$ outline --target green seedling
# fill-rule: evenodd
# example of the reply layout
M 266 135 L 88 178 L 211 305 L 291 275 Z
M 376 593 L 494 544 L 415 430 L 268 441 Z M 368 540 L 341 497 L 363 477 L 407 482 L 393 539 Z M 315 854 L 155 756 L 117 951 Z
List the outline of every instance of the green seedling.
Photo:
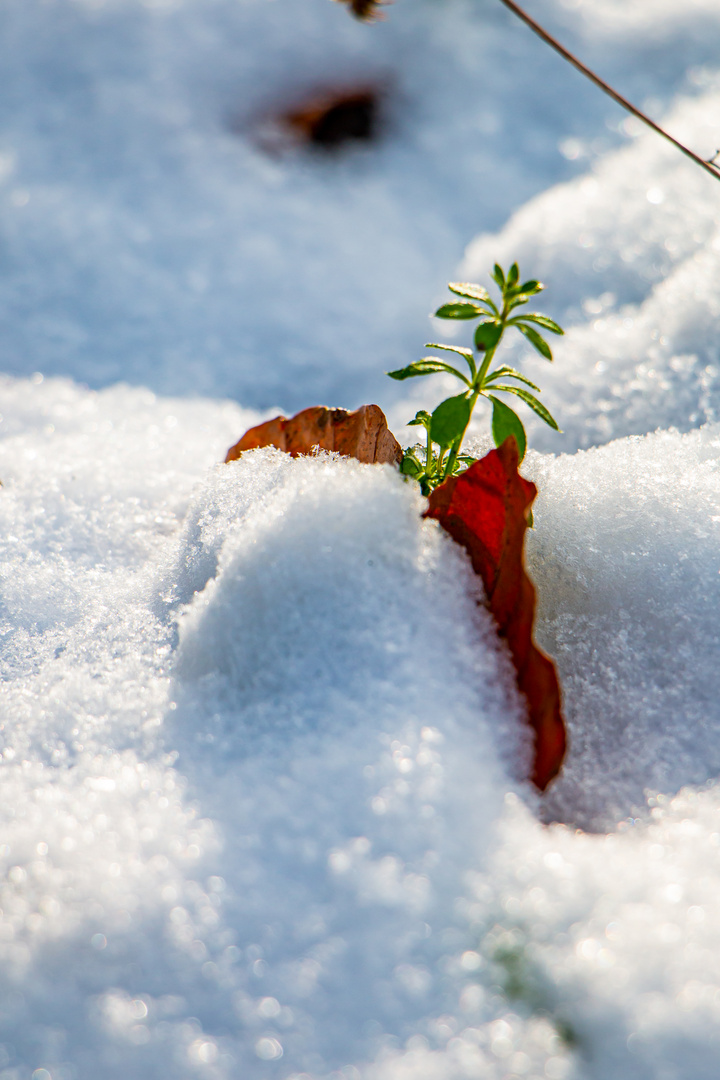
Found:
M 557 1014 L 560 1006 L 557 994 L 526 933 L 522 927 L 506 928 L 497 925 L 487 936 L 479 951 L 491 961 L 490 976 L 497 984 L 509 1001 L 524 1005 L 531 1014 L 544 1017 L 551 1024 L 567 1049 L 580 1048 L 581 1040 L 579 1034 L 566 1018 Z
M 545 287 L 537 279 L 521 282 L 518 265 L 514 262 L 507 275 L 497 263 L 491 275 L 501 294 L 499 305 L 495 303 L 486 289 L 479 285 L 467 283 L 450 283 L 448 289 L 461 299 L 442 305 L 435 313 L 436 317 L 455 320 L 480 320 L 474 332 L 474 349 L 429 342 L 427 346 L 461 356 L 468 368 L 468 374 L 437 356 L 428 356 L 403 368 L 386 373 L 392 378 L 400 380 L 443 372 L 455 376 L 463 385 L 462 392 L 441 402 L 431 414 L 421 409 L 409 424 L 424 427 L 426 435 L 425 447 L 418 446 L 405 450 L 401 471 L 417 480 L 426 496 L 448 477 L 464 471 L 475 459 L 461 453 L 462 443 L 478 399 L 484 396 L 492 405 L 491 431 L 497 447 L 510 435 L 515 437 L 521 461 L 528 445 L 525 430 L 519 415 L 497 394 L 512 395 L 530 408 L 550 427 L 559 431 L 556 421 L 534 394 L 540 393 L 539 387 L 514 368 L 506 365 L 492 368 L 494 357 L 506 331 L 514 327 L 547 361 L 552 361 L 552 351 L 538 328 L 559 335 L 563 334 L 561 327 L 547 316 L 534 312 L 517 312 Z

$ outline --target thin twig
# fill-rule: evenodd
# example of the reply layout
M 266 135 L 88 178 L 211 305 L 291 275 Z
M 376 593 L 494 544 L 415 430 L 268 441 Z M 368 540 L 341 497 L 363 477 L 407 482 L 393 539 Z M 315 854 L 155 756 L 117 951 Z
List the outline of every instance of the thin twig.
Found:
M 705 160 L 672 136 L 620 94 L 584 64 L 532 18 L 512 0 L 499 0 L 518 17 L 545 42 L 621 106 L 671 143 L 684 154 L 716 179 L 720 181 L 720 168 L 714 164 L 720 150 L 711 160 Z

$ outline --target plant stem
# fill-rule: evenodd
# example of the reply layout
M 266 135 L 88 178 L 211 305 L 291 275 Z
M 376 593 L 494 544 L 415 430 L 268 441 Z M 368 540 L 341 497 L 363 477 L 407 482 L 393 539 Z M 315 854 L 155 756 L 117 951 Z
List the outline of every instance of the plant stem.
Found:
M 464 439 L 478 397 L 483 389 L 485 377 L 502 339 L 509 313 L 508 304 L 504 297 L 503 289 L 503 306 L 500 315 L 500 334 L 497 341 L 493 347 L 486 350 L 483 361 L 473 383 L 474 392 L 470 400 L 470 411 L 468 423 L 460 436 L 453 445 L 444 474 L 444 478 L 451 475 Z
M 454 467 L 468 426 L 470 421 L 475 404 L 479 395 L 479 390 L 476 390 L 470 400 L 470 413 L 468 423 L 460 436 L 455 442 L 452 447 L 444 473 L 443 478 L 450 476 Z
M 501 315 L 501 332 L 497 342 L 491 349 L 486 350 L 485 356 L 477 375 L 473 382 L 474 391 L 470 401 L 470 406 L 468 422 L 460 437 L 454 443 L 443 475 L 445 479 L 451 475 L 469 425 L 475 405 L 483 387 L 485 376 L 501 340 L 505 327 L 508 312 L 506 303 L 504 303 Z
M 486 350 L 486 354 L 475 381 L 475 385 L 480 389 L 482 388 L 487 371 L 491 363 L 502 338 L 502 334 L 505 328 L 506 310 L 504 305 L 501 320 L 501 334 L 496 345 L 492 349 Z
M 705 160 L 672 136 L 620 94 L 576 57 L 512 0 L 500 0 L 509 10 L 519 18 L 545 42 L 617 103 L 672 144 L 684 154 L 716 179 L 720 181 L 720 169 L 710 160 Z

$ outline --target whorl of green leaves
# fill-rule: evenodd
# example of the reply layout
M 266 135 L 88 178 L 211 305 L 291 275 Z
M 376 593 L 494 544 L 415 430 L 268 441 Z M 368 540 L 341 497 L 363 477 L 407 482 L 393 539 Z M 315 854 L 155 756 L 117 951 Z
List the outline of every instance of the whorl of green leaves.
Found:
M 463 386 L 462 392 L 441 402 L 431 414 L 422 409 L 409 424 L 424 427 L 426 434 L 426 447 L 406 449 L 401 468 L 404 473 L 418 480 L 427 495 L 448 476 L 464 471 L 474 459 L 459 454 L 478 397 L 486 397 L 492 406 L 491 431 L 497 447 L 510 435 L 515 436 L 521 461 L 528 445 L 525 430 L 519 415 L 497 394 L 510 395 L 525 404 L 553 429 L 559 430 L 556 421 L 536 396 L 540 388 L 514 368 L 503 364 L 491 370 L 494 357 L 507 328 L 515 327 L 542 357 L 552 362 L 552 352 L 540 329 L 558 335 L 564 334 L 562 328 L 547 316 L 534 312 L 518 312 L 545 287 L 535 279 L 521 282 L 518 265 L 514 262 L 507 275 L 497 263 L 491 275 L 500 292 L 500 304 L 496 304 L 484 287 L 470 283 L 450 283 L 448 287 L 458 299 L 442 305 L 435 313 L 436 317 L 455 320 L 478 320 L 473 337 L 474 349 L 431 342 L 425 346 L 460 356 L 467 366 L 468 373 L 438 356 L 428 356 L 401 369 L 387 373 L 392 379 L 401 380 L 442 372 L 456 377 Z

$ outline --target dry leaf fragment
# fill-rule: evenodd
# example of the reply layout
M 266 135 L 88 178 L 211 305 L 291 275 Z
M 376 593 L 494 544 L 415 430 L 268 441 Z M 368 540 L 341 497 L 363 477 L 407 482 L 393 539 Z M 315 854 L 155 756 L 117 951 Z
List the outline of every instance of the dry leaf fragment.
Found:
M 372 83 L 348 83 L 317 87 L 291 105 L 270 110 L 258 116 L 251 126 L 259 145 L 270 154 L 282 153 L 294 147 L 330 154 L 344 151 L 354 144 L 376 142 L 384 128 L 383 105 L 388 89 L 387 81 L 379 79 Z M 248 121 L 239 116 L 229 122 L 232 130 L 242 134 Z
M 239 458 L 243 451 L 266 446 L 274 446 L 294 456 L 310 454 L 315 447 L 355 458 L 363 463 L 396 464 L 402 457 L 401 447 L 388 428 L 385 416 L 379 406 L 370 404 L 350 412 L 343 409 L 331 409 L 320 406 L 305 409 L 289 419 L 280 416 L 250 429 L 228 452 L 225 461 L 229 462 Z
M 362 140 L 371 141 L 377 133 L 379 93 L 372 87 L 357 87 L 320 94 L 300 107 L 287 112 L 283 118 L 285 125 L 304 140 L 325 149 L 333 149 L 351 140 Z
M 355 17 L 362 21 L 370 22 L 385 18 L 378 9 L 391 0 L 341 0 L 339 1 L 347 3 L 349 9 Z
M 542 791 L 559 771 L 566 749 L 566 735 L 560 707 L 560 688 L 553 662 L 533 644 L 532 633 L 535 609 L 535 590 L 523 566 L 523 545 L 528 512 L 537 492 L 535 485 L 518 475 L 518 453 L 515 439 L 509 436 L 500 447 L 469 467 L 465 473 L 448 479 L 431 494 L 426 516 L 437 520 L 450 535 L 468 551 L 474 570 L 481 576 L 500 635 L 506 639 L 517 673 L 518 687 L 527 699 L 530 723 L 536 734 L 533 781 Z

